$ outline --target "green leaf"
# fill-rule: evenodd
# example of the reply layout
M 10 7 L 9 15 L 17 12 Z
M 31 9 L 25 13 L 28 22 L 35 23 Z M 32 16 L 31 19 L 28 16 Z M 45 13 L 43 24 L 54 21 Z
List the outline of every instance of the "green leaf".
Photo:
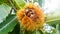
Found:
M 54 13 L 51 13 L 47 14 L 47 19 L 46 23 L 51 24 L 60 24 L 60 9 L 56 9 L 55 11 L 51 11 Z
M 25 34 L 36 34 L 36 31 L 25 31 Z
M 5 17 L 6 19 L 6 15 L 7 17 L 10 12 L 11 8 L 11 7 L 5 4 L 1 4 L 0 7 L 0 24 L 2 22 Z
M 56 24 L 56 34 L 59 34 L 59 30 L 60 32 L 59 28 L 59 24 Z
M 11 33 L 10 31 L 9 34 L 19 34 L 20 32 L 20 24 L 18 22 Z
M 43 5 L 45 0 L 38 0 L 39 5 L 42 7 L 44 6 L 41 5 Z
M 38 0 L 39 5 L 42 7 L 42 0 Z
M 10 4 L 8 0 L 0 0 L 0 6 L 2 4 L 6 4 L 10 6 Z
M 43 32 L 39 30 L 38 31 L 37 29 L 36 34 L 43 34 Z
M 52 20 L 54 21 L 50 21 L 46 22 L 50 25 L 56 24 L 54 25 L 59 24 L 60 24 L 60 20 Z
M 42 34 L 44 33 L 40 30 L 30 31 L 26 31 L 26 29 L 24 34 Z
M 25 3 L 23 0 L 13 0 L 13 4 L 15 5 L 17 9 L 20 9 L 24 7 Z
M 1 23 L 0 24 L 0 34 L 5 34 L 13 30 L 16 24 L 17 24 L 17 20 L 15 16 L 16 15 L 9 15 L 6 19 L 6 20 Z

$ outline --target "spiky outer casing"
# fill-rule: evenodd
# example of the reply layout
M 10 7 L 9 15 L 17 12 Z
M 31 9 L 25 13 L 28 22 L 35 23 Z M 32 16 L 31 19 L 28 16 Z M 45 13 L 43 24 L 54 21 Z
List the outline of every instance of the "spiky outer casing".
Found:
M 24 8 L 23 8 L 18 11 L 17 10 L 16 16 L 17 14 L 17 18 L 20 24 L 20 27 L 21 25 L 23 29 L 33 31 L 37 29 L 38 29 L 43 26 L 44 22 L 44 14 L 42 9 L 40 8 L 39 8 L 32 3 L 27 4 Z M 25 10 L 27 9 L 31 9 L 35 11 L 33 11 L 35 14 L 34 18 L 36 15 L 37 17 L 37 18 L 33 20 L 33 18 L 31 18 L 26 15 L 25 14 Z M 35 21 L 34 22 L 34 20 L 35 20 Z

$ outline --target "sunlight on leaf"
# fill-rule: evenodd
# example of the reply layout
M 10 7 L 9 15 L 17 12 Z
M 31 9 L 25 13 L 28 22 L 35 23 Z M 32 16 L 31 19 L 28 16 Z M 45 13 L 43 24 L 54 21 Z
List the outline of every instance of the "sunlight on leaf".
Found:
M 1 4 L 0 7 L 0 24 L 2 20 L 3 21 L 4 18 L 6 18 L 6 15 L 7 17 L 10 12 L 11 8 L 11 7 L 5 4 Z

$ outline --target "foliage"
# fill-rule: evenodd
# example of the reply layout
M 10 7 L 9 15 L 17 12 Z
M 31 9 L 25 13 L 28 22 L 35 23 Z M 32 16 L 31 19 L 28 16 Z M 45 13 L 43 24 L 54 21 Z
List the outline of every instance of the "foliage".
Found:
M 32 34 L 39 34 L 44 32 L 42 32 L 37 30 L 37 31 L 32 32 L 28 31 L 24 31 L 20 32 L 20 24 L 19 24 L 17 19 L 16 18 L 16 14 L 11 14 L 11 11 L 12 7 L 15 11 L 16 8 L 17 10 L 23 8 L 24 7 L 26 3 L 24 1 L 26 0 L 0 0 L 0 34 L 18 34 L 22 33 L 25 34 L 23 33 L 27 34 L 26 33 L 30 34 L 34 33 Z M 53 14 L 51 13 L 47 15 L 45 13 L 46 17 L 46 21 L 45 22 L 51 26 L 53 26 L 56 30 L 56 27 L 57 24 L 59 24 L 59 26 L 58 25 L 59 29 L 58 27 L 57 30 L 58 28 L 57 32 L 59 30 L 60 31 L 60 27 L 59 27 L 60 26 L 60 13 L 59 14 L 58 10 L 53 11 L 56 13 Z M 42 5 L 44 1 L 45 0 L 34 0 L 38 2 L 41 7 L 42 7 Z M 14 5 L 15 9 L 13 8 Z M 9 2 L 10 1 L 12 2 Z M 12 4 L 11 5 L 11 3 L 12 3 Z M 59 11 L 60 11 L 60 10 L 59 9 Z

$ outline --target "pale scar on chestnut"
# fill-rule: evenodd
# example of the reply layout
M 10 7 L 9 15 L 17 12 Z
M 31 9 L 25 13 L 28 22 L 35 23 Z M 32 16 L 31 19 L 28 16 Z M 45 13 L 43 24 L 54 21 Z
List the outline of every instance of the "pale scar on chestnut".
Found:
M 26 9 L 25 11 L 25 15 L 32 19 L 34 21 L 36 21 L 38 17 L 38 15 L 37 17 L 33 9 Z

